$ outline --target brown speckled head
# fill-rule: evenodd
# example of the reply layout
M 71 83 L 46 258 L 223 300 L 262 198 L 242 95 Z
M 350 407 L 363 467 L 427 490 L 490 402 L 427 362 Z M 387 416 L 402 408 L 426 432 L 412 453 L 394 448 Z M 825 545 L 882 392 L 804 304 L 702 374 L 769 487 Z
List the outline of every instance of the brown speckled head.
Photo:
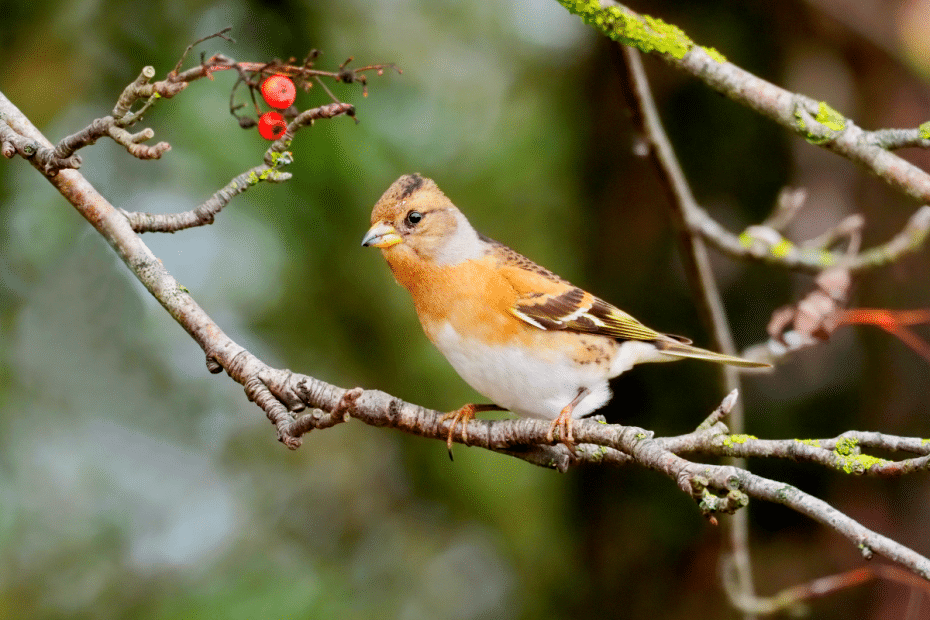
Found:
M 403 254 L 411 254 L 419 259 L 439 264 L 456 263 L 482 254 L 485 249 L 474 230 L 464 216 L 436 185 L 434 181 L 416 174 L 409 174 L 401 177 L 391 185 L 374 206 L 371 218 L 371 227 L 362 244 L 381 248 L 389 262 Z
M 416 206 L 421 213 L 427 210 L 435 210 L 438 206 L 455 207 L 431 179 L 426 178 L 416 173 L 400 177 L 388 188 L 374 206 L 371 217 L 371 225 L 381 222 L 393 223 L 398 215 L 405 214 Z

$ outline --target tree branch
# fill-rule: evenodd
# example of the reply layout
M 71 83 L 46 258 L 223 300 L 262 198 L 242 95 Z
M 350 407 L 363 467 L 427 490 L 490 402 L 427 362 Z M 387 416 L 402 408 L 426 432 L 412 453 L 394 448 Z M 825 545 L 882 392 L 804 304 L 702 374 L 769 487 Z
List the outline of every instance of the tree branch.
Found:
M 865 131 L 824 102 L 785 90 L 734 65 L 716 50 L 698 45 L 679 28 L 654 17 L 639 14 L 622 5 L 602 7 L 597 0 L 558 0 L 562 5 L 609 38 L 647 53 L 654 53 L 674 67 L 699 79 L 716 91 L 770 118 L 813 144 L 820 146 L 859 164 L 899 191 L 921 202 L 930 202 L 930 175 L 886 149 L 930 144 L 915 140 L 930 135 L 930 126 L 899 133 Z M 737 258 L 753 259 L 802 271 L 815 271 L 834 266 L 856 271 L 886 265 L 919 248 L 930 232 L 930 207 L 924 206 L 914 214 L 903 231 L 887 244 L 853 256 L 830 252 L 823 248 L 801 248 L 782 238 L 769 245 L 748 235 L 733 235 L 710 217 L 705 210 L 696 205 L 688 214 L 688 226 L 721 252 Z
M 180 66 L 191 45 L 176 66 L 162 81 L 152 82 L 156 70 L 150 66 L 144 67 L 139 76 L 125 88 L 114 107 L 112 115 L 96 119 L 83 129 L 64 138 L 54 147 L 26 140 L 20 135 L 6 131 L 0 135 L 0 150 L 8 159 L 15 153 L 39 162 L 45 175 L 53 174 L 62 169 L 78 169 L 82 160 L 75 154 L 77 150 L 93 144 L 102 137 L 109 137 L 126 148 L 132 156 L 142 159 L 158 159 L 172 147 L 165 141 L 151 146 L 139 144 L 152 138 L 155 133 L 149 128 L 133 135 L 124 129 L 140 121 L 146 111 L 159 99 L 170 99 L 184 90 L 190 82 L 207 77 L 218 71 L 235 70 L 242 75 L 250 71 L 259 74 L 279 73 L 303 79 L 317 78 L 323 76 L 347 83 L 357 82 L 363 84 L 363 92 L 367 95 L 367 71 L 377 71 L 380 75 L 387 67 L 401 72 L 394 64 L 375 64 L 353 69 L 346 68 L 351 58 L 341 65 L 338 72 L 325 71 L 312 68 L 312 53 L 301 67 L 275 61 L 270 63 L 238 62 L 222 54 L 217 54 L 186 71 L 179 72 Z M 288 131 L 278 142 L 285 145 L 293 136 L 293 132 L 302 127 L 311 125 L 316 116 L 307 111 L 295 118 L 288 126 Z M 342 113 L 354 115 L 354 108 L 335 99 L 336 104 L 349 107 Z M 224 31 L 201 39 L 197 43 L 215 37 L 227 38 Z M 145 100 L 141 108 L 132 113 L 132 108 L 139 100 Z M 328 106 L 321 106 L 318 110 L 324 110 Z
M 785 90 L 730 63 L 716 50 L 698 45 L 679 28 L 647 15 L 638 14 L 622 4 L 603 8 L 597 0 L 558 0 L 562 5 L 610 38 L 649 53 L 655 52 L 669 64 L 699 79 L 715 90 L 773 120 L 810 142 L 826 148 L 862 165 L 902 192 L 922 202 L 930 202 L 930 175 L 878 145 L 871 132 L 863 131 L 826 103 Z
M 292 163 L 291 153 L 285 150 L 290 144 L 295 132 L 301 128 L 311 126 L 315 120 L 332 118 L 342 115 L 354 116 L 354 106 L 346 103 L 333 103 L 308 110 L 302 113 L 289 123 L 285 134 L 266 151 L 263 164 L 254 167 L 238 175 L 201 205 L 192 210 L 180 213 L 152 213 L 120 211 L 128 218 L 134 232 L 176 232 L 183 229 L 212 224 L 215 216 L 236 196 L 261 182 L 283 182 L 291 179 L 291 174 L 280 170 L 284 166 Z

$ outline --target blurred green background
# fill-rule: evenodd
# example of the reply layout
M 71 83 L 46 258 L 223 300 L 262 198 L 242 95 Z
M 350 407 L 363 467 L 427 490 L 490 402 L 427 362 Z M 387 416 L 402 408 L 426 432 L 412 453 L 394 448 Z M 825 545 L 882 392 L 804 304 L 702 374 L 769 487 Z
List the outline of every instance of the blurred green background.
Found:
M 23 160 L 0 162 L 0 618 L 581 618 L 732 618 L 717 578 L 721 535 L 668 478 L 638 470 L 580 469 L 562 475 L 480 450 L 457 447 L 453 464 L 441 444 L 355 423 L 308 435 L 301 450 L 289 452 L 238 384 L 206 373 L 202 352 L 127 272 L 104 241 Z M 373 203 L 398 175 L 416 171 L 435 179 L 478 228 L 664 331 L 687 334 L 707 346 L 669 227 L 666 197 L 649 163 L 632 155 L 636 140 L 619 87 L 617 50 L 551 0 L 328 2 L 54 1 L 39 3 L 0 1 L 0 89 L 54 141 L 109 112 L 123 87 L 150 63 L 164 76 L 190 41 L 232 25 L 236 45 L 213 39 L 197 49 L 257 62 L 323 50 L 318 67 L 333 69 L 351 55 L 357 64 L 396 61 L 404 73 L 372 78 L 366 99 L 357 85 L 334 85 L 337 95 L 358 105 L 359 125 L 346 118 L 320 122 L 296 138 L 290 183 L 256 187 L 227 207 L 212 226 L 169 235 L 145 235 L 144 240 L 230 336 L 267 362 L 347 387 L 361 385 L 444 411 L 478 398 L 422 335 L 406 291 L 395 285 L 378 252 L 359 248 Z M 828 102 L 866 128 L 915 126 L 928 119 L 928 0 L 791 0 L 784 2 L 642 0 L 633 8 L 665 18 L 761 77 Z M 811 198 L 790 232 L 798 240 L 815 236 L 848 212 L 867 216 L 866 244 L 882 242 L 899 229 L 916 207 L 849 163 L 809 145 L 652 58 L 646 59 L 664 120 L 701 203 L 735 232 L 764 219 L 784 184 L 806 187 Z M 930 365 L 894 338 L 869 328 L 844 328 L 830 343 L 787 359 L 773 375 L 745 381 L 748 432 L 765 437 L 833 436 L 849 428 L 928 436 Z M 267 145 L 254 131 L 242 131 L 226 111 L 233 75 L 221 73 L 154 107 L 144 123 L 174 147 L 160 162 L 140 162 L 106 140 L 82 152 L 84 175 L 119 208 L 153 211 L 187 211 L 260 158 Z M 860 479 L 781 462 L 750 462 L 753 471 L 798 485 L 922 554 L 930 554 L 930 505 L 926 475 L 891 481 Z M 761 594 L 862 564 L 858 551 L 835 534 L 780 507 L 754 503 L 751 514 L 755 572 Z M 672 434 L 691 430 L 723 397 L 714 367 L 686 362 L 643 367 L 618 379 L 606 417 Z M 713 257 L 738 344 L 760 342 L 771 311 L 807 292 L 811 278 Z M 860 281 L 854 305 L 909 309 L 930 305 L 927 249 Z M 813 603 L 815 618 L 900 618 L 910 595 L 903 586 L 876 583 Z M 328 101 L 316 88 L 297 100 L 304 109 Z M 928 153 L 912 151 L 903 156 L 930 169 Z

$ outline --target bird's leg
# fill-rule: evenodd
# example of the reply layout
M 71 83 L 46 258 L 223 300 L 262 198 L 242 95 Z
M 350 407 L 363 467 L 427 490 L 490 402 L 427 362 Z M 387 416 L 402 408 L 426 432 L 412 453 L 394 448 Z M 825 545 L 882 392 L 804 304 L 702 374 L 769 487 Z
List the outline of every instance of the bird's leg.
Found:
M 467 428 L 467 423 L 474 418 L 476 413 L 488 411 L 505 410 L 494 404 L 467 404 L 456 410 L 445 414 L 440 421 L 452 420 L 447 437 L 447 445 L 451 460 L 453 440 L 456 426 L 461 422 L 461 435 L 463 443 L 467 445 L 468 441 Z
M 582 386 L 574 399 L 568 405 L 563 408 L 558 416 L 552 423 L 547 433 L 546 438 L 550 443 L 554 442 L 554 433 L 558 427 L 560 440 L 570 451 L 574 452 L 573 448 L 574 440 L 572 429 L 573 425 L 573 413 L 574 409 L 586 396 L 590 394 L 590 389 Z

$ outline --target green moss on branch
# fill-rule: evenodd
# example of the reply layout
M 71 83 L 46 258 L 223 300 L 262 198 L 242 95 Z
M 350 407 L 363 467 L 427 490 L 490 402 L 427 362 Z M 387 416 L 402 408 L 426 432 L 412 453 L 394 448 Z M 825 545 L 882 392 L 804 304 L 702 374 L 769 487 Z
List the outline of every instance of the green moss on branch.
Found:
M 599 0 L 558 0 L 570 12 L 581 17 L 582 20 L 613 40 L 636 48 L 645 53 L 656 52 L 667 54 L 679 60 L 696 45 L 680 28 L 660 19 L 645 15 L 636 15 L 620 7 L 601 7 Z M 719 52 L 714 55 L 718 63 L 726 59 Z

